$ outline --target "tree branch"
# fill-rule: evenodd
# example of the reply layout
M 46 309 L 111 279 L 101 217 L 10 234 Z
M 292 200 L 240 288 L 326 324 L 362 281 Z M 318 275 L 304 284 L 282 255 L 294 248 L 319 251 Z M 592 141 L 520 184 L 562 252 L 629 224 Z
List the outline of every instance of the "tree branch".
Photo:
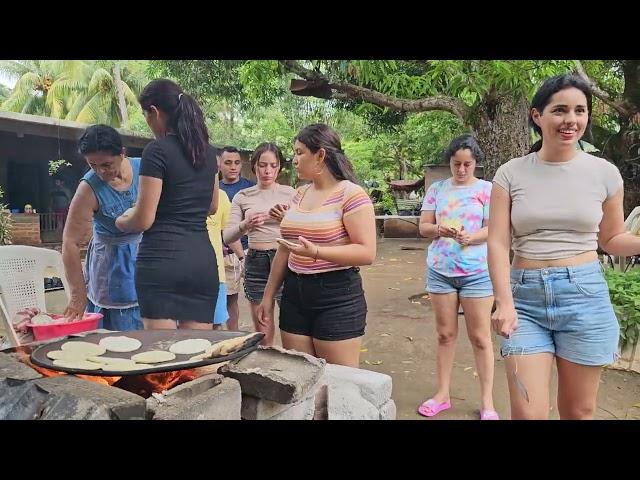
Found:
M 623 105 L 612 100 L 610 95 L 599 87 L 594 81 L 589 78 L 580 60 L 575 60 L 574 63 L 576 67 L 576 71 L 580 77 L 582 77 L 589 85 L 594 95 L 597 97 L 620 114 L 626 118 L 630 117 L 632 113 L 626 108 Z
M 332 80 L 320 72 L 307 69 L 298 62 L 291 60 L 279 61 L 285 69 L 311 82 L 323 83 L 332 90 L 331 98 L 338 98 L 342 100 L 358 100 L 400 111 L 409 112 L 418 112 L 438 110 L 450 112 L 467 122 L 471 109 L 458 98 L 440 95 L 411 100 L 388 95 L 341 80 Z

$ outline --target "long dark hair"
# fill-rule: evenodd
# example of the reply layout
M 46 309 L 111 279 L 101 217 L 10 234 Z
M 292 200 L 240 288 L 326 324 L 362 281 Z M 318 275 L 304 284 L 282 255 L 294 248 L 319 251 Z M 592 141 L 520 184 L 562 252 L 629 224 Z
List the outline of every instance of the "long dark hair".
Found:
M 196 169 L 201 168 L 205 163 L 209 140 L 209 136 L 202 111 L 196 100 L 185 92 L 173 81 L 165 79 L 157 79 L 150 82 L 144 89 L 139 98 L 139 102 L 143 110 L 149 111 L 152 105 L 167 114 L 169 127 L 174 130 L 180 143 Z
M 529 152 L 530 153 L 539 151 L 542 147 L 543 140 L 541 128 L 533 121 L 532 112 L 534 108 L 541 114 L 550 101 L 552 96 L 559 91 L 569 88 L 575 88 L 583 92 L 586 98 L 589 118 L 587 124 L 586 131 L 589 131 L 591 123 L 592 101 L 592 92 L 590 87 L 586 81 L 578 75 L 572 74 L 563 74 L 546 79 L 533 97 L 529 113 L 529 126 L 542 138 L 533 144 Z
M 113 155 L 119 155 L 123 153 L 123 148 L 122 139 L 119 133 L 111 126 L 103 124 L 98 124 L 88 127 L 83 133 L 78 142 L 78 151 L 80 155 L 85 156 L 92 153 L 103 152 Z
M 251 158 L 251 168 L 253 172 L 257 175 L 256 169 L 256 165 L 262 154 L 266 152 L 272 152 L 277 158 L 279 165 L 280 170 L 285 162 L 284 156 L 280 148 L 276 145 L 272 143 L 264 142 L 257 146 L 253 152 Z
M 336 132 L 326 124 L 318 123 L 311 124 L 303 128 L 294 139 L 302 143 L 314 154 L 322 147 L 325 151 L 325 163 L 333 176 L 339 180 L 348 180 L 354 183 L 357 183 L 353 170 L 353 166 L 342 149 L 340 138 Z

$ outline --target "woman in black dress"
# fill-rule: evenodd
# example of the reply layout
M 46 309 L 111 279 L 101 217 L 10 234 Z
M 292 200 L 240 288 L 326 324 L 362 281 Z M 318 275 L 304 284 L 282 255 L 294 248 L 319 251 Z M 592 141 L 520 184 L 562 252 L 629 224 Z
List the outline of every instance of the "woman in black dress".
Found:
M 211 329 L 219 285 L 215 254 L 207 233 L 206 216 L 216 211 L 218 194 L 216 152 L 209 144 L 209 138 L 201 109 L 196 101 L 171 80 L 158 79 L 151 82 L 144 89 L 139 99 L 146 120 L 156 139 L 147 145 L 142 154 L 138 202 L 115 221 L 118 228 L 126 232 L 144 231 L 137 258 L 135 282 L 141 313 L 146 329 L 165 329 L 186 328 Z

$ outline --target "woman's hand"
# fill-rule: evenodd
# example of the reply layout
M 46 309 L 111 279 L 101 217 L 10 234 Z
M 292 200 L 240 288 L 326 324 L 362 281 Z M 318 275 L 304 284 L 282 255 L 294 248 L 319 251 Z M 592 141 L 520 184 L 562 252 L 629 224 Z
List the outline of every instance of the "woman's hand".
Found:
M 305 238 L 301 236 L 298 237 L 299 244 L 287 243 L 279 243 L 284 247 L 291 252 L 297 255 L 316 259 L 318 254 L 319 247 Z
M 439 237 L 453 238 L 456 239 L 458 232 L 455 228 L 449 227 L 445 225 L 437 224 L 437 233 Z
M 273 316 L 275 300 L 263 296 L 262 302 L 258 305 L 257 312 L 258 324 L 256 329 L 266 335 L 261 343 L 264 345 L 271 345 L 273 338 L 275 329 Z
M 491 317 L 492 325 L 494 330 L 497 334 L 507 338 L 517 329 L 518 324 L 517 313 L 513 305 L 509 306 L 510 307 L 498 306 Z
M 257 227 L 263 225 L 269 218 L 269 214 L 262 212 L 256 212 L 254 213 L 248 214 L 246 218 L 241 222 L 240 227 L 241 231 L 245 233 L 251 231 Z
M 82 320 L 85 310 L 86 310 L 87 300 L 86 296 L 82 297 L 72 295 L 66 308 L 64 312 L 64 316 L 67 321 L 70 322 Z
M 289 208 L 289 205 L 285 204 L 277 204 L 269 210 L 269 216 L 279 222 L 283 219 L 286 213 Z
M 455 239 L 460 245 L 465 246 L 470 245 L 472 242 L 472 235 L 466 231 L 464 230 L 464 226 L 462 226 L 460 231 L 456 235 Z

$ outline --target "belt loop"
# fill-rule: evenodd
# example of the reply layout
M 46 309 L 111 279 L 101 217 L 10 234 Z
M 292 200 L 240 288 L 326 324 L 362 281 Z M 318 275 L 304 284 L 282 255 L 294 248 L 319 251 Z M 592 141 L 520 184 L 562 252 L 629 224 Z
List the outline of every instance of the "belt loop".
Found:
M 525 282 L 525 269 L 521 269 L 521 272 L 519 276 L 519 282 L 520 284 L 524 284 Z
M 576 275 L 573 267 L 569 266 L 566 266 L 570 282 L 571 283 L 575 283 L 575 277 Z

